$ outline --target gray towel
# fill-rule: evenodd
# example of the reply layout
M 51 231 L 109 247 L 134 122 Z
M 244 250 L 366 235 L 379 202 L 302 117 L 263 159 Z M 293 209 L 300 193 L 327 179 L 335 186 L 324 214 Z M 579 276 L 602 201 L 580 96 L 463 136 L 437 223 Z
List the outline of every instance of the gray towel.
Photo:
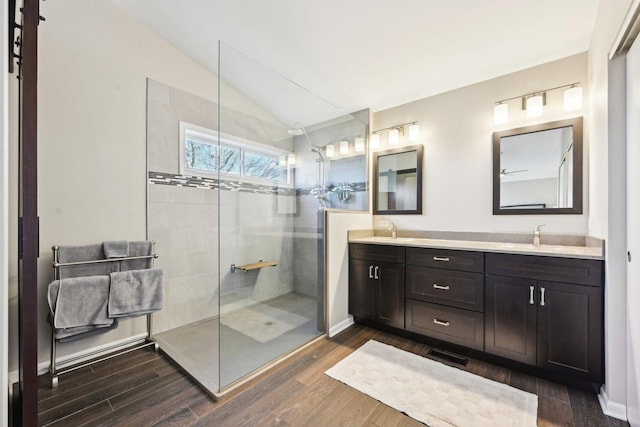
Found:
M 146 256 L 152 254 L 152 245 L 151 241 L 133 241 L 129 243 L 129 256 L 133 257 L 136 256 Z M 143 259 L 141 260 L 136 260 L 122 261 L 120 271 L 134 270 L 145 269 L 151 268 L 152 264 L 152 259 Z
M 65 279 L 52 282 L 49 287 L 49 304 L 53 313 L 53 326 L 57 329 L 81 328 L 85 329 L 90 328 L 110 327 L 114 320 L 108 317 L 107 309 L 109 292 L 110 276 L 91 276 Z
M 150 313 L 161 309 L 163 305 L 163 275 L 161 269 L 155 268 L 151 269 L 135 270 L 111 273 L 111 285 L 109 294 L 108 313 L 110 317 L 134 317 Z
M 125 240 L 118 241 L 107 241 L 103 242 L 103 246 L 104 252 L 106 258 L 120 258 L 129 256 L 129 242 Z
M 58 262 L 63 263 L 85 261 L 92 261 L 105 259 L 105 256 L 102 244 L 91 244 L 93 245 L 71 246 L 60 246 L 58 253 Z M 107 275 L 119 269 L 116 261 L 109 263 L 105 263 L 71 266 L 67 266 L 59 267 L 60 277 L 64 279 L 68 278 L 101 275 Z
M 69 342 L 74 341 L 95 335 L 107 332 L 117 328 L 118 324 L 117 320 L 115 318 L 114 321 L 111 325 L 98 327 L 97 326 L 89 327 L 82 327 L 62 329 L 55 329 L 55 337 L 58 342 Z

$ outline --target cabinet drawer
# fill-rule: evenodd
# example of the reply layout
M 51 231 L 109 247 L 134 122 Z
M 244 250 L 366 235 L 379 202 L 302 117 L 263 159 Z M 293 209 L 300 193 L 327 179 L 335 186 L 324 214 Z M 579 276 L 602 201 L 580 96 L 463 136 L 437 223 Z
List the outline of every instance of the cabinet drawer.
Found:
M 484 346 L 483 327 L 483 314 L 476 312 L 407 299 L 405 311 L 405 326 L 406 330 L 452 343 L 483 351 Z
M 385 245 L 365 244 L 349 243 L 349 255 L 351 258 L 382 262 L 397 263 L 404 263 L 405 247 Z
M 568 283 L 592 286 L 602 286 L 602 261 L 594 260 L 562 258 L 526 255 L 486 253 L 486 272 L 495 275 Z
M 406 266 L 406 293 L 408 298 L 414 299 L 482 312 L 484 296 L 484 275 L 480 273 L 464 272 L 413 266 Z
M 484 269 L 484 253 L 453 250 L 422 248 L 407 248 L 406 257 L 406 263 L 412 265 L 436 268 L 483 273 Z

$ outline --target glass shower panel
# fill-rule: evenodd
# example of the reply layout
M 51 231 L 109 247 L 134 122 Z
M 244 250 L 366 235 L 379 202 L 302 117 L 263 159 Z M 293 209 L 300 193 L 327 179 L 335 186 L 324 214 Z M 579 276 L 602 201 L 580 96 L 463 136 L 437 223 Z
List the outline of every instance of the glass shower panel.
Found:
M 325 333 L 325 217 L 327 208 L 366 209 L 366 146 L 369 110 L 348 114 L 230 47 L 220 43 L 218 76 L 212 74 L 210 83 L 218 89 L 196 94 L 149 78 L 147 94 L 148 156 L 148 238 L 154 240 L 160 257 L 156 264 L 165 270 L 165 297 L 163 310 L 153 316 L 153 336 L 164 352 L 212 394 L 219 394 L 239 380 Z
M 331 203 L 326 174 L 328 162 L 324 145 L 330 140 L 348 137 L 340 124 L 356 119 L 238 51 L 222 43 L 220 47 L 220 146 L 240 147 L 240 176 L 220 175 L 220 300 L 220 384 L 223 389 L 253 372 L 325 333 L 324 220 L 326 207 Z M 358 137 L 366 138 L 366 126 L 361 121 Z

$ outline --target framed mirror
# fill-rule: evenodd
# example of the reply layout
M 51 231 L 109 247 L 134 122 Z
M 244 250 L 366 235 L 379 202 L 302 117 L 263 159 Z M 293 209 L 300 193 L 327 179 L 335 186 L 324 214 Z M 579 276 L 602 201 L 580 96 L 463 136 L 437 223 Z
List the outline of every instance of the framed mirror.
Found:
M 493 133 L 493 215 L 556 214 L 581 214 L 583 209 L 583 121 L 581 116 L 573 119 L 569 119 L 502 131 Z
M 374 173 L 373 186 L 373 215 L 410 214 L 422 214 L 422 163 L 423 145 L 415 145 L 382 151 L 374 153 L 373 166 Z

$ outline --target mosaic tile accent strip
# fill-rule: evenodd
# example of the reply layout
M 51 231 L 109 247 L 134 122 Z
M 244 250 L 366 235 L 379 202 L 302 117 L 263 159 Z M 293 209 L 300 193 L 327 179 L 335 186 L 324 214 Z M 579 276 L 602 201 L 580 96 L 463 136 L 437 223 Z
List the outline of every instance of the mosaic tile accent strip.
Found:
M 211 189 L 219 189 L 223 191 L 235 191 L 262 194 L 273 194 L 293 196 L 296 195 L 296 190 L 291 188 L 282 188 L 282 187 L 231 180 L 221 180 L 205 177 L 157 172 L 149 171 L 148 176 L 149 184 L 164 185 L 192 188 Z
M 311 195 L 315 195 L 318 190 L 318 186 L 312 186 L 310 187 L 305 187 L 296 189 L 296 193 L 298 196 Z M 367 192 L 367 187 L 366 182 L 359 182 L 355 183 L 349 183 L 351 192 Z M 326 189 L 327 193 L 331 193 L 340 188 L 340 185 L 336 186 L 335 185 L 331 185 Z

